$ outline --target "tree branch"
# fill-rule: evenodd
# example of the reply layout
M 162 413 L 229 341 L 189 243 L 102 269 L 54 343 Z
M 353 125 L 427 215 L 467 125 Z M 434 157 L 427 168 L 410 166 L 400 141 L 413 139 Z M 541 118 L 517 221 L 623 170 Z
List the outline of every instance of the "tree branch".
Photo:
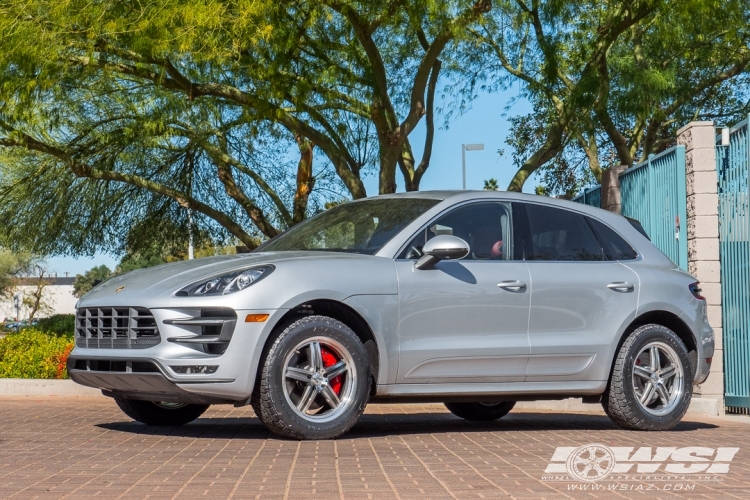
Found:
M 121 182 L 135 186 L 174 199 L 181 207 L 194 210 L 205 215 L 214 220 L 249 247 L 254 248 L 257 244 L 254 238 L 249 235 L 243 228 L 224 213 L 209 206 L 184 193 L 139 176 L 106 170 L 99 170 L 85 163 L 80 162 L 59 148 L 42 143 L 23 133 L 16 130 L 4 123 L 0 122 L 0 126 L 13 135 L 9 137 L 0 139 L 0 146 L 9 147 L 20 147 L 52 156 L 65 163 L 76 176 L 98 180 Z

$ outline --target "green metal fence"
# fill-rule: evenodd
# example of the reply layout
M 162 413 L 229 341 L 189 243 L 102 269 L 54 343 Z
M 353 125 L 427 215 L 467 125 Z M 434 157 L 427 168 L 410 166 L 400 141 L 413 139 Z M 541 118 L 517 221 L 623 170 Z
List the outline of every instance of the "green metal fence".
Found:
M 750 408 L 750 210 L 748 206 L 749 189 L 748 174 L 750 167 L 750 152 L 748 130 L 748 119 L 729 129 L 729 145 L 717 145 L 717 168 L 719 180 L 719 231 L 721 274 L 725 385 L 725 405 L 729 407 Z
M 584 190 L 581 194 L 571 200 L 573 201 L 585 204 L 590 206 L 599 207 L 601 206 L 601 186 L 597 186 L 588 190 Z
M 686 177 L 685 146 L 675 146 L 657 155 L 651 155 L 647 161 L 635 165 L 620 174 L 622 215 L 636 219 L 640 222 L 654 244 L 676 264 L 686 271 L 688 266 L 687 247 Z

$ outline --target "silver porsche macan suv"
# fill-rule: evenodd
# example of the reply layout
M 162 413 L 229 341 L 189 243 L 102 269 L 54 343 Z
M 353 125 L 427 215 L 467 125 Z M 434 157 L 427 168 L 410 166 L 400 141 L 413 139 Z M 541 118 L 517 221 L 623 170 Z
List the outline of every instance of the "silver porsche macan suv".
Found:
M 651 243 L 638 223 L 613 213 L 562 200 L 513 193 L 459 191 L 388 195 L 348 203 L 328 210 L 292 228 L 251 253 L 184 261 L 132 272 L 101 283 L 77 304 L 76 346 L 67 364 L 71 378 L 81 384 L 102 389 L 131 418 L 150 425 L 180 425 L 198 418 L 210 404 L 252 405 L 259 419 L 274 433 L 300 439 L 333 438 L 353 427 L 368 402 L 443 402 L 454 415 L 472 420 L 494 420 L 506 415 L 517 401 L 582 397 L 584 402 L 601 403 L 614 422 L 627 429 L 666 430 L 677 424 L 689 406 L 693 385 L 707 379 L 715 342 L 697 281 L 675 265 Z

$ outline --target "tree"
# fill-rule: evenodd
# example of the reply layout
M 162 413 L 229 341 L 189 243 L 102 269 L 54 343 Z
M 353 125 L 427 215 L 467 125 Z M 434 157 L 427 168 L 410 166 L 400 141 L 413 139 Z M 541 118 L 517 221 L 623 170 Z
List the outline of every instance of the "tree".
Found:
M 83 275 L 77 273 L 73 286 L 74 287 L 73 294 L 75 297 L 79 298 L 86 294 L 95 286 L 99 283 L 111 277 L 112 271 L 105 265 L 99 265 L 85 272 Z
M 31 271 L 34 260 L 28 253 L 15 253 L 8 250 L 0 248 L 0 298 L 8 299 L 12 297 L 16 287 L 18 277 Z
M 488 190 L 495 191 L 499 189 L 498 187 L 498 183 L 497 179 L 491 178 L 489 180 L 485 180 L 483 190 Z
M 24 293 L 23 304 L 29 311 L 29 322 L 33 321 L 37 314 L 41 314 L 45 315 L 50 313 L 54 310 L 49 303 L 48 299 L 44 293 L 46 287 L 52 283 L 46 277 L 48 273 L 46 268 L 38 261 L 31 267 L 32 276 L 28 278 L 33 284 L 33 289 Z
M 677 4 L 670 2 L 664 4 L 645 22 L 639 23 L 627 31 L 596 70 L 602 83 L 600 96 L 593 110 L 596 127 L 619 164 L 630 166 L 674 144 L 677 130 L 689 121 L 715 119 L 725 123 L 733 123 L 744 118 L 749 110 L 748 69 L 750 62 L 750 5 L 744 1 L 691 0 Z
M 620 2 L 567 2 L 559 0 L 515 0 L 507 2 L 484 18 L 481 27 L 471 29 L 476 44 L 466 46 L 465 75 L 475 84 L 466 88 L 456 87 L 454 93 L 470 96 L 476 86 L 487 89 L 520 85 L 524 96 L 532 103 L 533 111 L 526 119 L 526 130 L 533 130 L 534 148 L 515 149 L 522 159 L 508 189 L 520 191 L 530 175 L 552 161 L 553 178 L 575 177 L 577 162 L 568 161 L 583 155 L 592 175 L 599 180 L 603 165 L 618 163 L 629 165 L 667 146 L 676 129 L 691 119 L 728 116 L 747 108 L 747 93 L 735 78 L 745 78 L 750 55 L 748 48 L 750 9 L 745 1 L 690 0 L 678 2 L 666 0 L 628 0 Z M 581 182 L 569 178 L 568 186 Z M 554 191 L 566 191 L 562 183 Z
M 313 170 L 314 151 L 321 151 L 337 177 L 328 189 L 341 185 L 353 199 L 367 196 L 362 179 L 368 167 L 377 169 L 380 193 L 394 193 L 399 170 L 407 190 L 416 190 L 429 166 L 434 135 L 435 93 L 440 75 L 458 68 L 451 52 L 491 7 L 490 0 L 407 2 L 400 0 L 356 1 L 334 0 L 289 2 L 208 0 L 197 4 L 163 0 L 147 3 L 32 0 L 26 3 L 9 3 L 0 8 L 0 103 L 0 144 L 5 172 L 0 173 L 0 222 L 34 247 L 56 252 L 91 252 L 117 240 L 116 233 L 140 220 L 154 220 L 168 216 L 184 225 L 188 208 L 201 228 L 232 237 L 250 247 L 305 218 L 310 197 L 326 173 Z M 427 131 L 420 160 L 415 155 L 408 137 L 424 117 Z M 30 227 L 29 214 L 54 214 L 40 227 Z M 295 168 L 283 165 L 292 142 L 299 157 Z M 64 196 L 73 189 L 77 197 Z

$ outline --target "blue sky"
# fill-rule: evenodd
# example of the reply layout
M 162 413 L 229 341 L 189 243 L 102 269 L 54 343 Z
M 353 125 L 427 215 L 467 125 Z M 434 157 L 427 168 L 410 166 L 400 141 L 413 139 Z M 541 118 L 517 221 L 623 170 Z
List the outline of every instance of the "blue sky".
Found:
M 467 189 L 482 189 L 485 179 L 496 178 L 501 189 L 505 189 L 515 173 L 510 158 L 510 149 L 504 142 L 509 130 L 508 117 L 529 112 L 529 104 L 524 100 L 520 100 L 508 111 L 504 112 L 507 103 L 518 96 L 518 90 L 510 89 L 503 92 L 480 95 L 465 114 L 452 120 L 447 130 L 441 128 L 436 130 L 431 165 L 422 181 L 421 190 L 460 189 L 462 181 L 461 166 L 461 144 L 484 143 L 485 149 L 481 151 L 468 151 L 466 155 L 467 173 Z M 119 261 L 119 257 L 103 254 L 98 254 L 91 258 L 57 257 L 48 258 L 47 262 L 51 271 L 56 271 L 60 276 L 81 274 L 92 267 L 104 264 L 113 269 Z M 417 160 L 421 154 L 424 137 L 424 120 L 421 125 L 410 137 Z M 366 191 L 371 194 L 377 193 L 377 176 L 370 176 L 365 179 Z M 532 192 L 537 183 L 533 177 L 526 183 L 524 191 Z M 507 152 L 502 158 L 496 153 L 501 148 Z M 438 118 L 435 123 L 442 126 L 442 121 Z

